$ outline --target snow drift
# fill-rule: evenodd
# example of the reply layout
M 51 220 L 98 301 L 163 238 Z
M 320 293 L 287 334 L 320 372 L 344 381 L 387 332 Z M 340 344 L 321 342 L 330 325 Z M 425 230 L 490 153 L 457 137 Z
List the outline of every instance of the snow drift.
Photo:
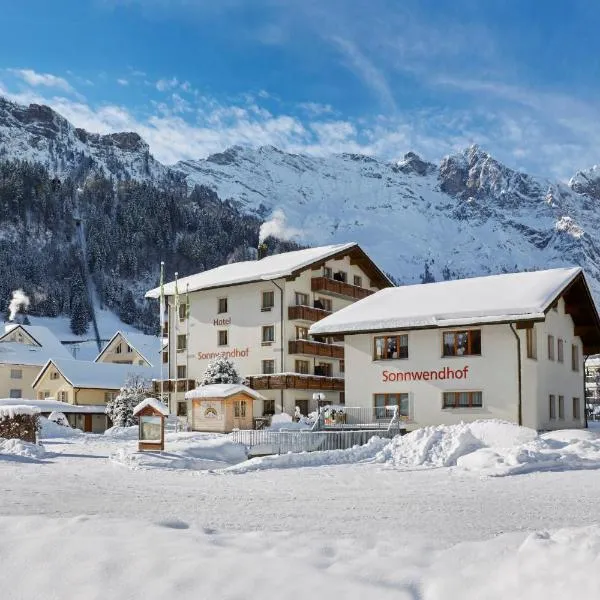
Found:
M 44 445 L 39 444 L 35 444 L 18 439 L 6 439 L 0 438 L 0 458 L 7 458 L 14 457 L 30 459 L 40 459 L 44 457 L 45 453 Z

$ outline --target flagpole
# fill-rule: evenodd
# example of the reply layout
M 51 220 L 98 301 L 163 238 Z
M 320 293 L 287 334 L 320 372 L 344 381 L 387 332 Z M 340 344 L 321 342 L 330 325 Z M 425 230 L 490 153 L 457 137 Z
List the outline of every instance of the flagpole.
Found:
M 177 358 L 178 354 L 178 333 L 179 329 L 178 325 L 179 321 L 179 307 L 180 299 L 179 301 L 178 280 L 178 272 L 175 272 L 175 301 L 174 320 L 175 364 L 175 406 L 177 406 L 178 390 L 178 362 Z
M 190 318 L 190 305 L 189 286 L 189 282 L 186 285 L 186 391 L 189 391 L 188 386 L 190 378 L 189 369 L 189 340 Z
M 160 313 L 159 320 L 159 336 L 160 348 L 159 352 L 160 368 L 160 398 L 161 402 L 164 402 L 164 388 L 163 365 L 163 348 L 165 317 L 165 307 L 164 284 L 164 261 L 161 261 L 160 266 L 160 294 L 159 309 Z M 167 358 L 169 358 L 168 353 L 169 349 L 167 345 Z

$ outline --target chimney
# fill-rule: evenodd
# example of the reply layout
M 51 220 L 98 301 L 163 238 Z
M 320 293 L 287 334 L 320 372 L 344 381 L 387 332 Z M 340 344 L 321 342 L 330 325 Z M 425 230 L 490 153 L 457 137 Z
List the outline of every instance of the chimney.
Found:
M 267 248 L 266 244 L 262 243 L 258 245 L 258 252 L 257 259 L 260 260 L 266 257 L 267 255 Z

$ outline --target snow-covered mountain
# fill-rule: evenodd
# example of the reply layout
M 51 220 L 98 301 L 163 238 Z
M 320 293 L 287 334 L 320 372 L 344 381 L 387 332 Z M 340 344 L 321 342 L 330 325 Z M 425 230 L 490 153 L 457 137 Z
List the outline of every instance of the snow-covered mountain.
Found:
M 135 133 L 96 135 L 77 129 L 50 108 L 38 105 L 20 106 L 0 99 L 0 159 L 25 159 L 44 164 L 54 176 L 102 174 L 116 181 L 131 179 L 156 185 L 186 177 L 189 191 L 197 184 L 213 189 L 221 200 L 235 200 L 245 213 L 267 219 L 276 208 L 285 212 L 290 230 L 299 230 L 298 243 L 319 244 L 357 240 L 387 271 L 403 283 L 572 264 L 582 265 L 586 271 L 596 297 L 600 302 L 600 167 L 578 172 L 568 184 L 537 178 L 512 170 L 474 145 L 435 164 L 409 152 L 401 161 L 390 162 L 355 154 L 320 157 L 286 153 L 274 147 L 249 148 L 233 147 L 202 160 L 182 161 L 169 168 L 151 157 L 147 144 Z M 142 246 L 138 262 L 144 262 Z
M 247 211 L 265 215 L 280 207 L 288 217 L 289 225 L 303 232 L 303 241 L 313 244 L 356 239 L 390 273 L 403 283 L 572 264 L 584 266 L 600 301 L 600 210 L 600 168 L 578 173 L 569 184 L 534 178 L 506 167 L 474 145 L 456 155 L 444 158 L 438 166 L 409 153 L 399 162 L 387 162 L 364 156 L 349 154 L 320 158 L 289 154 L 272 147 L 264 147 L 256 150 L 234 147 L 203 160 L 179 162 L 175 167 L 185 173 L 190 184 L 199 183 L 212 187 L 220 197 L 239 200 Z
M 82 129 L 76 128 L 64 118 L 48 106 L 32 104 L 27 107 L 10 102 L 0 96 L 0 159 L 18 159 L 43 164 L 51 175 L 61 178 L 69 176 L 75 178 L 92 173 L 100 174 L 119 180 L 133 179 L 139 181 L 161 182 L 173 172 L 153 158 L 148 145 L 137 133 L 127 132 L 104 135 L 89 133 Z

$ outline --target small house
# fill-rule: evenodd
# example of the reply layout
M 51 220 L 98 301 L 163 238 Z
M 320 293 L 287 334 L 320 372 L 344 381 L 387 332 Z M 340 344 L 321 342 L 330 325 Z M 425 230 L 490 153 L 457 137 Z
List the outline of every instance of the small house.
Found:
M 117 331 L 104 347 L 93 362 L 102 363 L 129 364 L 151 367 L 159 366 L 162 359 L 162 351 L 164 344 L 160 337 L 136 333 Z
M 239 384 L 212 384 L 199 387 L 186 393 L 185 397 L 188 404 L 188 421 L 192 430 L 228 433 L 235 429 L 253 429 L 253 401 L 264 399 L 258 392 L 246 386 Z

